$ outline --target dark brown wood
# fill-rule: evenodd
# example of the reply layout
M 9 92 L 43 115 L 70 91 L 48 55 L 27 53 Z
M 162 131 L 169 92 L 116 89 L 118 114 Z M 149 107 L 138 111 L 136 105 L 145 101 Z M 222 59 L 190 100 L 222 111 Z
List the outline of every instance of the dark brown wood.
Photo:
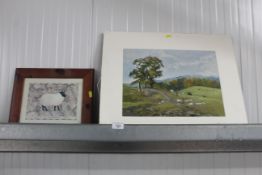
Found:
M 60 69 L 38 68 L 17 68 L 15 73 L 15 77 L 14 81 L 12 98 L 11 103 L 9 119 L 9 122 L 19 122 L 22 101 L 24 82 L 25 78 L 65 78 L 63 79 L 70 78 L 82 78 L 83 80 L 82 109 L 82 113 L 81 122 L 84 123 L 91 123 L 94 111 L 93 108 L 94 108 L 94 104 L 93 95 L 89 98 L 89 91 L 93 93 L 94 93 L 94 69 Z

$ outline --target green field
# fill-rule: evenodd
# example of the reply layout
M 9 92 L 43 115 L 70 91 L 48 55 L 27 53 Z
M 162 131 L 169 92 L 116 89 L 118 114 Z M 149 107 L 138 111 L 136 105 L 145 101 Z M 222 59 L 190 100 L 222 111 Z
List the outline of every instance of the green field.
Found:
M 123 116 L 172 116 L 177 116 L 181 117 L 186 116 L 225 116 L 222 97 L 221 90 L 222 89 L 199 86 L 193 86 L 189 88 L 183 89 L 177 92 L 173 92 L 161 89 L 144 89 L 140 93 L 136 87 L 131 87 L 127 85 L 123 85 Z

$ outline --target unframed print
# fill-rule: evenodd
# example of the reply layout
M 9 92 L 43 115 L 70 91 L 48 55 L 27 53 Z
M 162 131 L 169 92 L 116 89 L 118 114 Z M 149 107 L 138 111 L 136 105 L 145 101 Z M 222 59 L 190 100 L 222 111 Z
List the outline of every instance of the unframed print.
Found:
M 108 32 L 104 34 L 103 58 L 101 75 L 100 112 L 99 123 L 104 124 L 110 124 L 114 122 L 119 122 L 127 124 L 226 124 L 246 123 L 247 119 L 234 53 L 231 40 L 228 36 L 218 35 L 183 34 L 175 33 L 171 34 L 163 33 L 143 33 L 121 32 Z M 151 61 L 157 64 L 151 65 Z M 153 67 L 152 71 L 149 67 Z

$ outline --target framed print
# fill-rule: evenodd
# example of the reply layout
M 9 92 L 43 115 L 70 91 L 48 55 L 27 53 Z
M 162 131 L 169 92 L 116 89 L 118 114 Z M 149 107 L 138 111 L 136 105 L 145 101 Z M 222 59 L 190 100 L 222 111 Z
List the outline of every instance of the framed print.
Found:
M 109 124 L 115 122 L 119 122 L 127 124 L 214 124 L 237 123 L 246 123 L 247 119 L 234 53 L 231 41 L 227 36 L 217 35 L 210 35 L 151 33 L 138 33 L 110 32 L 104 34 L 104 42 L 101 81 L 100 114 L 99 123 L 104 124 Z
M 9 122 L 32 123 L 61 123 L 65 124 L 76 123 L 90 123 L 93 111 L 92 110 L 93 102 L 92 98 L 93 88 L 93 79 L 94 69 L 44 69 L 22 68 L 18 68 L 16 69 L 12 100 L 11 104 Z

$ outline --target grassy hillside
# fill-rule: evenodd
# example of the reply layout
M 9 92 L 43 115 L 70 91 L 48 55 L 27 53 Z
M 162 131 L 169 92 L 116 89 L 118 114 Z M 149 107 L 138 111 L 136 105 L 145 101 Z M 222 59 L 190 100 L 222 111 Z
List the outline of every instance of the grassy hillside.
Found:
M 184 98 L 191 99 L 196 103 L 203 103 L 200 105 L 198 105 L 198 109 L 204 114 L 209 115 L 225 115 L 224 112 L 224 110 L 222 98 L 221 89 L 204 87 L 199 86 L 195 86 L 180 91 L 179 94 L 180 96 Z M 191 93 L 193 95 L 188 95 Z
M 161 89 L 144 89 L 142 93 L 138 91 L 138 89 L 134 87 L 130 87 L 126 85 L 123 85 L 123 116 L 224 116 L 224 112 L 222 98 L 220 89 L 198 86 L 194 86 L 180 91 L 176 93 Z

